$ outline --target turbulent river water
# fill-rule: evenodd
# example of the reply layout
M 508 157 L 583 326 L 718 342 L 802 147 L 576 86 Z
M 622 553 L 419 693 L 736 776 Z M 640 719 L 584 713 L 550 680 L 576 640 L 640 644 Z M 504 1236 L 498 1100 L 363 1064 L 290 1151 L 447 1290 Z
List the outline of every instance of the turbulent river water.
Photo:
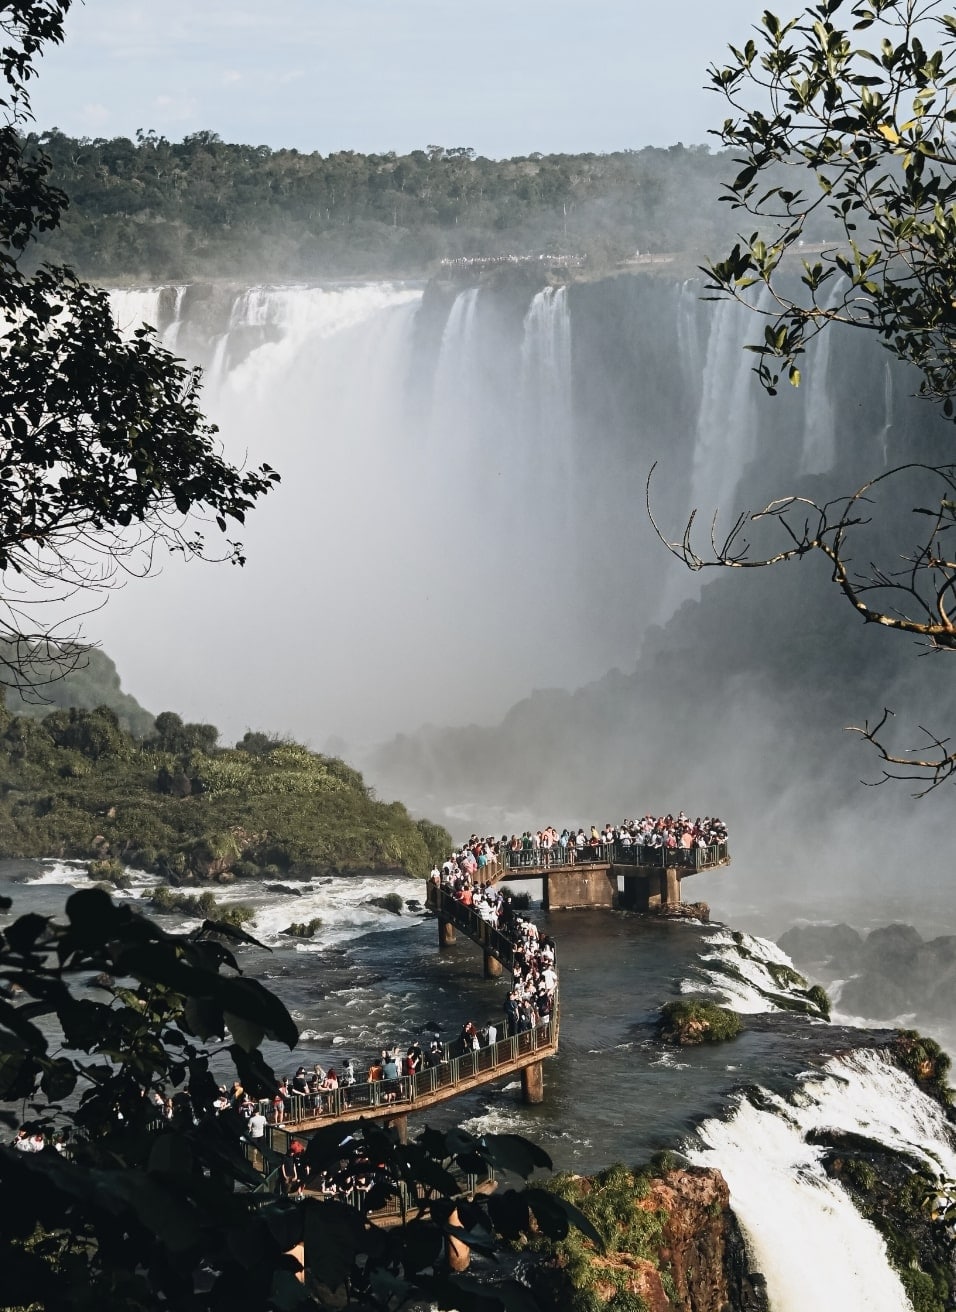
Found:
M 818 1021 L 779 1008 L 768 995 L 781 993 L 770 969 L 789 960 L 773 943 L 714 924 L 650 922 L 624 913 L 594 911 L 535 914 L 557 938 L 561 987 L 560 1056 L 546 1064 L 544 1104 L 525 1108 L 517 1080 L 475 1092 L 429 1113 L 430 1123 L 527 1134 L 547 1149 L 557 1168 L 589 1173 L 616 1160 L 633 1166 L 666 1147 L 724 1172 L 758 1269 L 764 1271 L 774 1312 L 903 1311 L 910 1306 L 875 1230 L 862 1220 L 842 1188 L 827 1178 L 806 1135 L 816 1127 L 855 1132 L 907 1150 L 956 1178 L 956 1142 L 939 1107 L 925 1096 L 878 1051 L 889 1032 Z M 295 895 L 242 884 L 238 895 L 256 910 L 252 931 L 274 951 L 249 950 L 244 964 L 284 998 L 303 1036 L 297 1054 L 274 1048 L 267 1054 L 278 1069 L 351 1057 L 358 1068 L 382 1046 L 427 1036 L 433 1024 L 449 1039 L 468 1021 L 500 1020 L 506 984 L 482 979 L 480 952 L 462 936 L 454 949 L 439 952 L 435 922 L 419 909 L 424 889 L 418 881 L 355 877 L 313 881 Z M 733 1043 L 684 1050 L 667 1047 L 655 1035 L 655 1016 L 661 1004 L 689 991 L 711 993 L 744 1014 L 745 1030 Z M 89 884 L 82 866 L 46 862 L 2 862 L 0 888 L 14 897 L 14 909 L 57 914 L 72 888 Z M 312 941 L 293 944 L 279 932 L 287 925 L 316 916 L 324 922 Z M 370 899 L 397 890 L 406 901 L 401 916 L 373 906 Z M 139 898 L 154 880 L 136 875 L 134 888 L 122 896 Z M 189 928 L 181 917 L 166 917 L 169 928 Z

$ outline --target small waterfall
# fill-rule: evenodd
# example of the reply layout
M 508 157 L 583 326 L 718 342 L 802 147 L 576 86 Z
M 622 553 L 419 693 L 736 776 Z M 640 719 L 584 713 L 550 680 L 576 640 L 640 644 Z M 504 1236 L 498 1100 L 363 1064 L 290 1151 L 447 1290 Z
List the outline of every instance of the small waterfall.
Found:
M 109 299 L 115 322 L 121 333 L 130 334 L 145 322 L 161 330 L 163 317 L 160 309 L 165 288 L 127 288 L 109 290 Z
M 542 471 L 547 470 L 549 479 L 557 475 L 557 485 L 565 490 L 565 499 L 573 493 L 575 466 L 574 436 L 572 414 L 571 328 L 567 286 L 545 288 L 534 296 L 524 318 L 521 345 L 521 390 L 526 442 L 530 457 L 529 475 L 540 478 Z
M 734 494 L 743 468 L 755 455 L 757 448 L 757 398 L 760 386 L 753 372 L 754 355 L 743 348 L 762 327 L 763 317 L 729 299 L 720 302 L 714 315 L 706 352 L 696 434 L 689 506 L 697 508 L 700 525 L 709 524 L 714 511 L 718 509 L 728 523 L 735 517 Z M 762 292 L 757 306 L 758 312 L 769 307 L 768 293 Z
M 699 280 L 685 280 L 680 287 L 678 295 L 677 318 L 677 332 L 680 374 L 690 385 L 702 378 L 704 373 L 704 355 L 700 309 L 701 303 L 701 285 Z
M 186 295 L 188 289 L 186 285 L 180 285 L 175 288 L 175 296 L 171 321 L 164 333 L 164 339 L 169 349 L 174 349 L 177 344 L 183 320 L 183 312 Z
M 835 329 L 834 324 L 828 324 L 809 345 L 803 367 L 806 378 L 806 385 L 803 437 L 799 470 L 801 474 L 814 475 L 827 473 L 833 468 L 836 458 L 836 420 L 833 392 L 829 375 L 832 343 Z M 846 285 L 844 280 L 835 280 L 822 308 L 829 310 L 834 309 L 840 300 Z
M 766 1276 L 770 1303 L 775 1312 L 902 1312 L 910 1306 L 899 1278 L 890 1267 L 883 1238 L 861 1215 L 841 1185 L 827 1175 L 821 1163 L 824 1149 L 807 1142 L 812 1129 L 854 1133 L 914 1156 L 952 1179 L 956 1173 L 956 1152 L 943 1109 L 915 1088 L 913 1080 L 878 1052 L 864 1050 L 828 1062 L 821 1077 L 806 1077 L 801 1094 L 787 1101 L 762 1089 L 758 1106 L 744 1097 L 728 1120 L 707 1120 L 697 1132 L 704 1146 L 688 1152 L 695 1163 L 720 1169 L 730 1186 L 732 1205 L 746 1234 L 755 1267 Z
M 890 463 L 889 450 L 889 436 L 894 422 L 894 396 L 893 373 L 890 360 L 886 359 L 883 365 L 883 394 L 884 422 L 875 437 L 884 467 L 888 467 Z
M 476 329 L 480 292 L 480 288 L 473 287 L 460 292 L 454 300 L 442 333 L 434 375 L 432 399 L 432 431 L 440 442 L 447 437 L 446 425 L 450 414 L 460 415 L 482 390 L 476 348 Z

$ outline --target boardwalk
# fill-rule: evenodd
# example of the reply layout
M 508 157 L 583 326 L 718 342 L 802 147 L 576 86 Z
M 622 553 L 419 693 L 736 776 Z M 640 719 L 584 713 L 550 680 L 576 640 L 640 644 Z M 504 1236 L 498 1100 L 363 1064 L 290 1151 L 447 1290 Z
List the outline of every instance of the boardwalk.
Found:
M 403 1131 L 408 1113 L 425 1110 L 475 1088 L 521 1073 L 527 1101 L 541 1101 L 534 1091 L 540 1088 L 540 1062 L 557 1053 L 559 1033 L 559 1001 L 557 997 L 549 1021 L 464 1054 L 457 1043 L 443 1045 L 440 1063 L 394 1081 L 363 1082 L 319 1095 L 294 1095 L 282 1125 L 267 1127 L 267 1144 L 282 1152 L 288 1139 L 314 1131 L 331 1123 L 346 1125 L 371 1118 L 397 1124 Z M 489 956 L 510 972 L 514 960 L 510 940 L 440 888 L 428 886 L 428 907 L 471 939 Z M 529 1071 L 538 1075 L 529 1092 Z M 267 1115 L 268 1104 L 261 1105 Z

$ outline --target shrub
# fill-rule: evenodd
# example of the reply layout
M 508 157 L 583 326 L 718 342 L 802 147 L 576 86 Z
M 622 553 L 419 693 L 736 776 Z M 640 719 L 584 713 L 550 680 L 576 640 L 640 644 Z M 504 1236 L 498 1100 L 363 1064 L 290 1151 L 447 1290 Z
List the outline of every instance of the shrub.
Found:
M 113 858 L 88 861 L 87 868 L 87 873 L 90 878 L 97 881 L 106 881 L 117 888 L 128 889 L 132 882 L 124 867 L 123 863 Z
M 911 1030 L 900 1030 L 891 1049 L 896 1064 L 909 1073 L 916 1083 L 945 1106 L 951 1105 L 953 1098 L 953 1090 L 949 1088 L 946 1079 L 952 1061 L 936 1041 Z
M 664 1005 L 661 1009 L 661 1036 L 683 1046 L 708 1042 L 719 1042 L 737 1037 L 741 1028 L 740 1018 L 736 1013 L 703 998 L 685 998 Z

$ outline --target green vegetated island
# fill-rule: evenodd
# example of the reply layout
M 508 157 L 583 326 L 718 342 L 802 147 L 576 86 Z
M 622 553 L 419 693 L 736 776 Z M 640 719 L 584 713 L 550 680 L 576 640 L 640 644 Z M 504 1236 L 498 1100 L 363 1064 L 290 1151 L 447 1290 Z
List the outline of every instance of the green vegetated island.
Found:
M 173 143 L 151 132 L 137 134 L 137 140 L 73 138 L 55 130 L 26 136 L 27 145 L 52 159 L 52 179 L 71 199 L 58 229 L 39 237 L 39 257 L 67 261 L 84 276 L 104 281 L 255 277 L 423 276 L 444 259 L 530 254 L 574 257 L 585 271 L 602 272 L 640 253 L 721 250 L 739 226 L 730 207 L 717 203 L 722 187 L 738 170 L 728 152 L 712 153 L 707 146 L 652 148 L 606 153 L 540 155 L 493 161 L 468 148 L 432 146 L 405 154 L 364 154 L 346 149 L 327 155 L 223 142 L 216 133 L 202 130 Z
M 422 875 L 451 848 L 448 832 L 426 820 L 414 820 L 401 802 L 380 802 L 358 772 L 339 759 L 318 754 L 297 743 L 251 731 L 233 748 L 220 747 L 214 725 L 185 723 L 174 711 L 153 717 L 121 690 L 114 665 L 103 653 L 93 650 L 82 668 L 43 691 L 56 705 L 10 692 L 0 711 L 0 857 L 70 857 L 90 861 L 93 874 L 116 883 L 126 865 L 157 873 L 170 885 L 249 878 L 306 877 L 319 873 L 395 872 Z

